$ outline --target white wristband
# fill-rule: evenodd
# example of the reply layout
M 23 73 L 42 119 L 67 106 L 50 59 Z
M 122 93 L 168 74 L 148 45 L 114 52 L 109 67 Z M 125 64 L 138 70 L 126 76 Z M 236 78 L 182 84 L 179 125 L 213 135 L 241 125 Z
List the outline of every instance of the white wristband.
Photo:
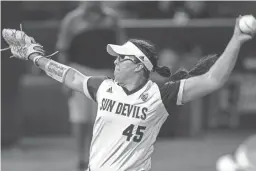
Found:
M 38 63 L 39 59 L 44 57 L 42 56 L 37 56 L 33 59 L 33 63 L 37 66 L 39 66 Z
M 66 75 L 68 71 L 71 67 L 64 65 L 52 60 L 49 60 L 45 67 L 45 71 L 47 75 L 60 82 L 63 83 Z

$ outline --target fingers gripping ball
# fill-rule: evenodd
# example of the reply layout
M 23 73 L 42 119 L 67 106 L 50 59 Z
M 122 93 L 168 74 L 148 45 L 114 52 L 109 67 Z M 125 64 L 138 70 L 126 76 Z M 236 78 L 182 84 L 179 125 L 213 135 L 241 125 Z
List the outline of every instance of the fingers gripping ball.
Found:
M 242 32 L 248 34 L 254 34 L 256 31 L 256 18 L 255 20 L 254 16 L 250 15 L 246 15 L 242 17 L 241 18 L 239 21 L 239 27 Z

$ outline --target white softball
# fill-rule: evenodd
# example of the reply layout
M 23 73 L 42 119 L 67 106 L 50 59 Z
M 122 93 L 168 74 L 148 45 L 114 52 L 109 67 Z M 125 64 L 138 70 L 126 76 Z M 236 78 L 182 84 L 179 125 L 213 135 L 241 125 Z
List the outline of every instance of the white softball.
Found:
M 239 27 L 242 32 L 248 34 L 254 33 L 256 30 L 256 20 L 253 15 L 245 15 L 244 17 L 243 15 L 239 22 Z

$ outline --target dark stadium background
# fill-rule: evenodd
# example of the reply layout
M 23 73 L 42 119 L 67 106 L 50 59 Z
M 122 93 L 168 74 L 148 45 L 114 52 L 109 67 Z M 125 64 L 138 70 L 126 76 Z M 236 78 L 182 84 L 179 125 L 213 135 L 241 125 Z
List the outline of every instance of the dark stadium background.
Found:
M 158 139 L 152 161 L 152 170 L 162 171 L 166 170 L 195 171 L 201 170 L 208 171 L 214 171 L 217 158 L 223 154 L 230 153 L 248 136 L 255 133 L 256 127 L 256 82 L 255 78 L 256 64 L 256 38 L 243 46 L 234 72 L 228 84 L 221 90 L 208 96 L 185 105 L 176 109 L 163 126 Z M 47 77 L 41 72 L 32 67 L 31 63 L 8 58 L 10 53 L 1 51 L 1 127 L 2 167 L 3 171 L 33 170 L 42 171 L 67 171 L 75 168 L 75 154 L 70 135 L 70 124 L 68 120 L 67 100 L 60 90 L 60 84 Z M 200 15 L 191 17 L 187 23 L 179 24 L 173 20 L 174 15 L 177 10 L 183 7 L 182 0 L 169 13 L 162 13 L 155 2 L 106 2 L 122 16 L 122 24 L 128 37 L 136 37 L 151 40 L 161 48 L 169 47 L 182 54 L 188 54 L 195 46 L 200 48 L 202 55 L 214 53 L 221 54 L 233 32 L 234 20 L 239 14 L 256 14 L 256 2 L 206 2 L 205 11 Z M 27 1 L 21 2 L 11 2 L 1 1 L 1 28 L 10 28 L 19 29 L 19 24 L 22 23 L 24 32 L 33 37 L 49 52 L 54 52 L 60 21 L 68 12 L 76 7 L 77 3 L 65 1 L 39 2 Z M 229 111 L 235 106 L 239 117 L 239 125 L 233 127 L 228 124 L 229 118 L 233 113 Z M 1 38 L 1 48 L 7 46 Z M 188 56 L 181 58 L 185 61 L 190 60 Z M 221 108 L 225 102 L 229 103 L 225 107 Z

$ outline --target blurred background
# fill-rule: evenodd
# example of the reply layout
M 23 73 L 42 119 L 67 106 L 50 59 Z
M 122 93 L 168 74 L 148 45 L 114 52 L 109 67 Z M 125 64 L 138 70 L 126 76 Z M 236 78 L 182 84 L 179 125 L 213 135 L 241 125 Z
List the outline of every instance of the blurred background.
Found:
M 88 23 L 96 22 L 89 27 L 86 22 L 82 26 L 79 22 L 71 22 L 77 10 L 81 8 L 90 11 L 90 3 L 81 3 L 77 1 L 47 1 L 39 2 L 27 1 L 11 2 L 1 1 L 1 27 L 19 29 L 21 23 L 25 32 L 41 44 L 50 53 L 59 50 L 62 55 L 74 53 L 78 53 L 73 46 L 78 47 L 77 42 L 82 46 L 84 57 L 77 55 L 76 61 L 86 59 L 85 63 L 94 70 L 110 72 L 113 65 L 111 59 L 103 56 L 108 56 L 104 47 L 107 43 L 122 43 L 131 38 L 137 38 L 149 40 L 158 45 L 159 51 L 160 64 L 171 65 L 173 73 L 180 68 L 187 70 L 191 69 L 199 59 L 208 54 L 221 54 L 233 33 L 234 22 L 237 15 L 252 14 L 256 17 L 256 2 L 250 1 L 236 2 L 176 1 L 106 1 L 102 2 L 107 12 L 101 15 L 111 16 L 103 20 L 90 17 Z M 30 62 L 13 59 L 9 59 L 10 52 L 1 52 L 1 129 L 2 167 L 3 171 L 33 170 L 44 171 L 61 171 L 75 170 L 76 160 L 76 154 L 72 137 L 72 126 L 69 116 L 68 96 L 61 84 L 48 77 Z M 219 91 L 175 109 L 163 126 L 159 135 L 152 161 L 152 170 L 207 171 L 214 171 L 217 158 L 222 154 L 231 153 L 247 136 L 255 134 L 256 126 L 256 38 L 242 46 L 236 67 L 227 84 Z M 67 58 L 55 56 L 52 59 L 65 63 L 69 63 Z M 83 34 L 83 40 L 78 40 L 76 35 L 81 34 L 86 27 L 90 34 Z M 161 82 L 167 81 L 153 74 L 152 79 Z M 114 32 L 110 32 L 109 26 L 118 27 Z M 1 48 L 7 47 L 5 43 L 1 38 Z M 97 46 L 91 43 L 97 41 Z M 122 34 L 116 34 L 121 30 Z M 68 22 L 64 22 L 70 18 Z

